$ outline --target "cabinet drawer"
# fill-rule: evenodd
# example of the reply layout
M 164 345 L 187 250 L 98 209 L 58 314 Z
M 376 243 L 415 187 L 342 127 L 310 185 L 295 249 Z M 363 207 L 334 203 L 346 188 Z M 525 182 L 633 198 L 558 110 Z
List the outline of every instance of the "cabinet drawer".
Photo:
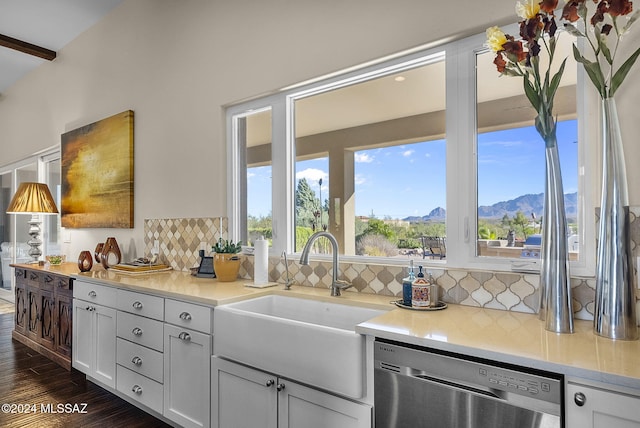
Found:
M 53 289 L 57 291 L 66 291 L 71 290 L 71 278 L 64 276 L 54 275 L 47 273 L 44 277 L 44 284 L 51 284 Z
M 164 320 L 164 299 L 160 297 L 118 289 L 117 292 L 117 309 L 131 313 L 159 320 Z
M 159 352 L 135 343 L 130 342 L 117 337 L 117 363 L 133 371 L 148 377 L 160 383 L 163 383 L 163 354 Z
M 43 282 L 44 273 L 39 271 L 27 269 L 25 272 L 25 276 L 26 284 L 32 287 L 40 288 Z M 52 285 L 48 285 L 47 289 L 52 289 Z
M 78 280 L 76 280 L 74 284 L 73 297 L 112 308 L 116 306 L 116 289 L 111 287 L 99 285 Z
M 163 385 L 119 365 L 118 364 L 116 372 L 116 389 L 120 392 L 130 397 L 151 409 L 161 414 L 163 410 Z
M 212 308 L 204 306 L 169 299 L 165 299 L 165 321 L 178 326 L 195 330 L 208 334 L 212 334 Z
M 120 311 L 117 311 L 117 336 L 124 339 L 152 348 L 158 351 L 162 352 L 163 348 L 163 323 L 159 321 L 135 315 Z

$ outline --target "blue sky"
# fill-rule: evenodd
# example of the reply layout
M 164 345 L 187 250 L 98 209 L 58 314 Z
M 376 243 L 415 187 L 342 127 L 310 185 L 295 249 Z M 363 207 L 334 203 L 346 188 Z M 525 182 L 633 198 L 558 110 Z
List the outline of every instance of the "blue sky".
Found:
M 402 218 L 415 215 L 422 216 L 439 207 L 446 208 L 446 157 L 444 140 L 443 140 L 355 152 L 356 215 L 374 215 L 379 218 Z M 544 144 L 534 127 L 528 127 L 482 134 L 478 136 L 478 200 L 480 205 L 489 205 L 530 193 L 535 194 L 544 192 Z M 577 167 L 576 120 L 558 123 L 557 133 L 565 193 L 577 192 Z M 271 210 L 271 167 L 259 167 L 250 169 L 248 180 L 249 213 L 258 216 L 268 215 Z M 297 162 L 296 179 L 305 178 L 318 195 L 319 190 L 318 179 L 323 178 L 322 193 L 323 200 L 328 197 L 328 158 Z

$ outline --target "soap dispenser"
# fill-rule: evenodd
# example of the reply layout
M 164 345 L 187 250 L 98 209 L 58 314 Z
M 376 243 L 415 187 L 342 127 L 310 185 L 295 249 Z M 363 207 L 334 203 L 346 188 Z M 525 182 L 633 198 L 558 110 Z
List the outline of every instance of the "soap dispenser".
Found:
M 402 288 L 403 296 L 403 305 L 411 308 L 412 302 L 412 284 L 415 279 L 413 260 L 410 260 L 408 277 L 403 278 L 403 284 Z

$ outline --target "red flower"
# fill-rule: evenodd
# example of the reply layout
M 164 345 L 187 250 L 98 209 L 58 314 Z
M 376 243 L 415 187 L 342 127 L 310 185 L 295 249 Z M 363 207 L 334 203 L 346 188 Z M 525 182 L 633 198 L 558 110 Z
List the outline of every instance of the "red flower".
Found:
M 558 4 L 558 0 L 542 0 L 540 3 L 540 10 L 543 11 L 548 14 L 553 14 Z
M 503 57 L 502 52 L 498 52 L 493 62 L 496 66 L 499 73 L 503 73 L 505 71 L 506 67 L 506 62 L 504 58 Z
M 597 6 L 596 11 L 592 17 L 590 23 L 591 21 L 591 25 L 596 25 L 599 23 L 604 21 L 604 14 L 608 12 L 608 5 L 606 0 L 602 0 Z
M 516 62 L 520 62 L 527 58 L 527 53 L 524 51 L 522 42 L 513 40 L 508 40 L 503 46 L 505 53 L 512 56 L 516 58 Z
M 566 20 L 570 22 L 574 22 L 580 19 L 578 12 L 578 6 L 586 0 L 571 0 L 573 1 L 568 1 L 565 5 L 563 9 L 562 15 L 562 19 Z
M 612 16 L 626 15 L 632 12 L 632 2 L 625 0 L 609 0 L 609 14 Z

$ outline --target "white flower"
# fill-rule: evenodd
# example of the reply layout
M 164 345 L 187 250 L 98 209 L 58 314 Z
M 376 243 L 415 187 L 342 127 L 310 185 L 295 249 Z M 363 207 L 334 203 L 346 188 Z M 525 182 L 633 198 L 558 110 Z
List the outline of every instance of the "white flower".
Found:
M 516 2 L 516 14 L 524 20 L 528 20 L 534 18 L 540 11 L 539 0 L 524 0 L 521 2 Z
M 486 32 L 487 42 L 487 46 L 494 52 L 498 52 L 503 50 L 503 46 L 507 39 L 505 34 L 499 27 L 495 26 L 487 29 Z

